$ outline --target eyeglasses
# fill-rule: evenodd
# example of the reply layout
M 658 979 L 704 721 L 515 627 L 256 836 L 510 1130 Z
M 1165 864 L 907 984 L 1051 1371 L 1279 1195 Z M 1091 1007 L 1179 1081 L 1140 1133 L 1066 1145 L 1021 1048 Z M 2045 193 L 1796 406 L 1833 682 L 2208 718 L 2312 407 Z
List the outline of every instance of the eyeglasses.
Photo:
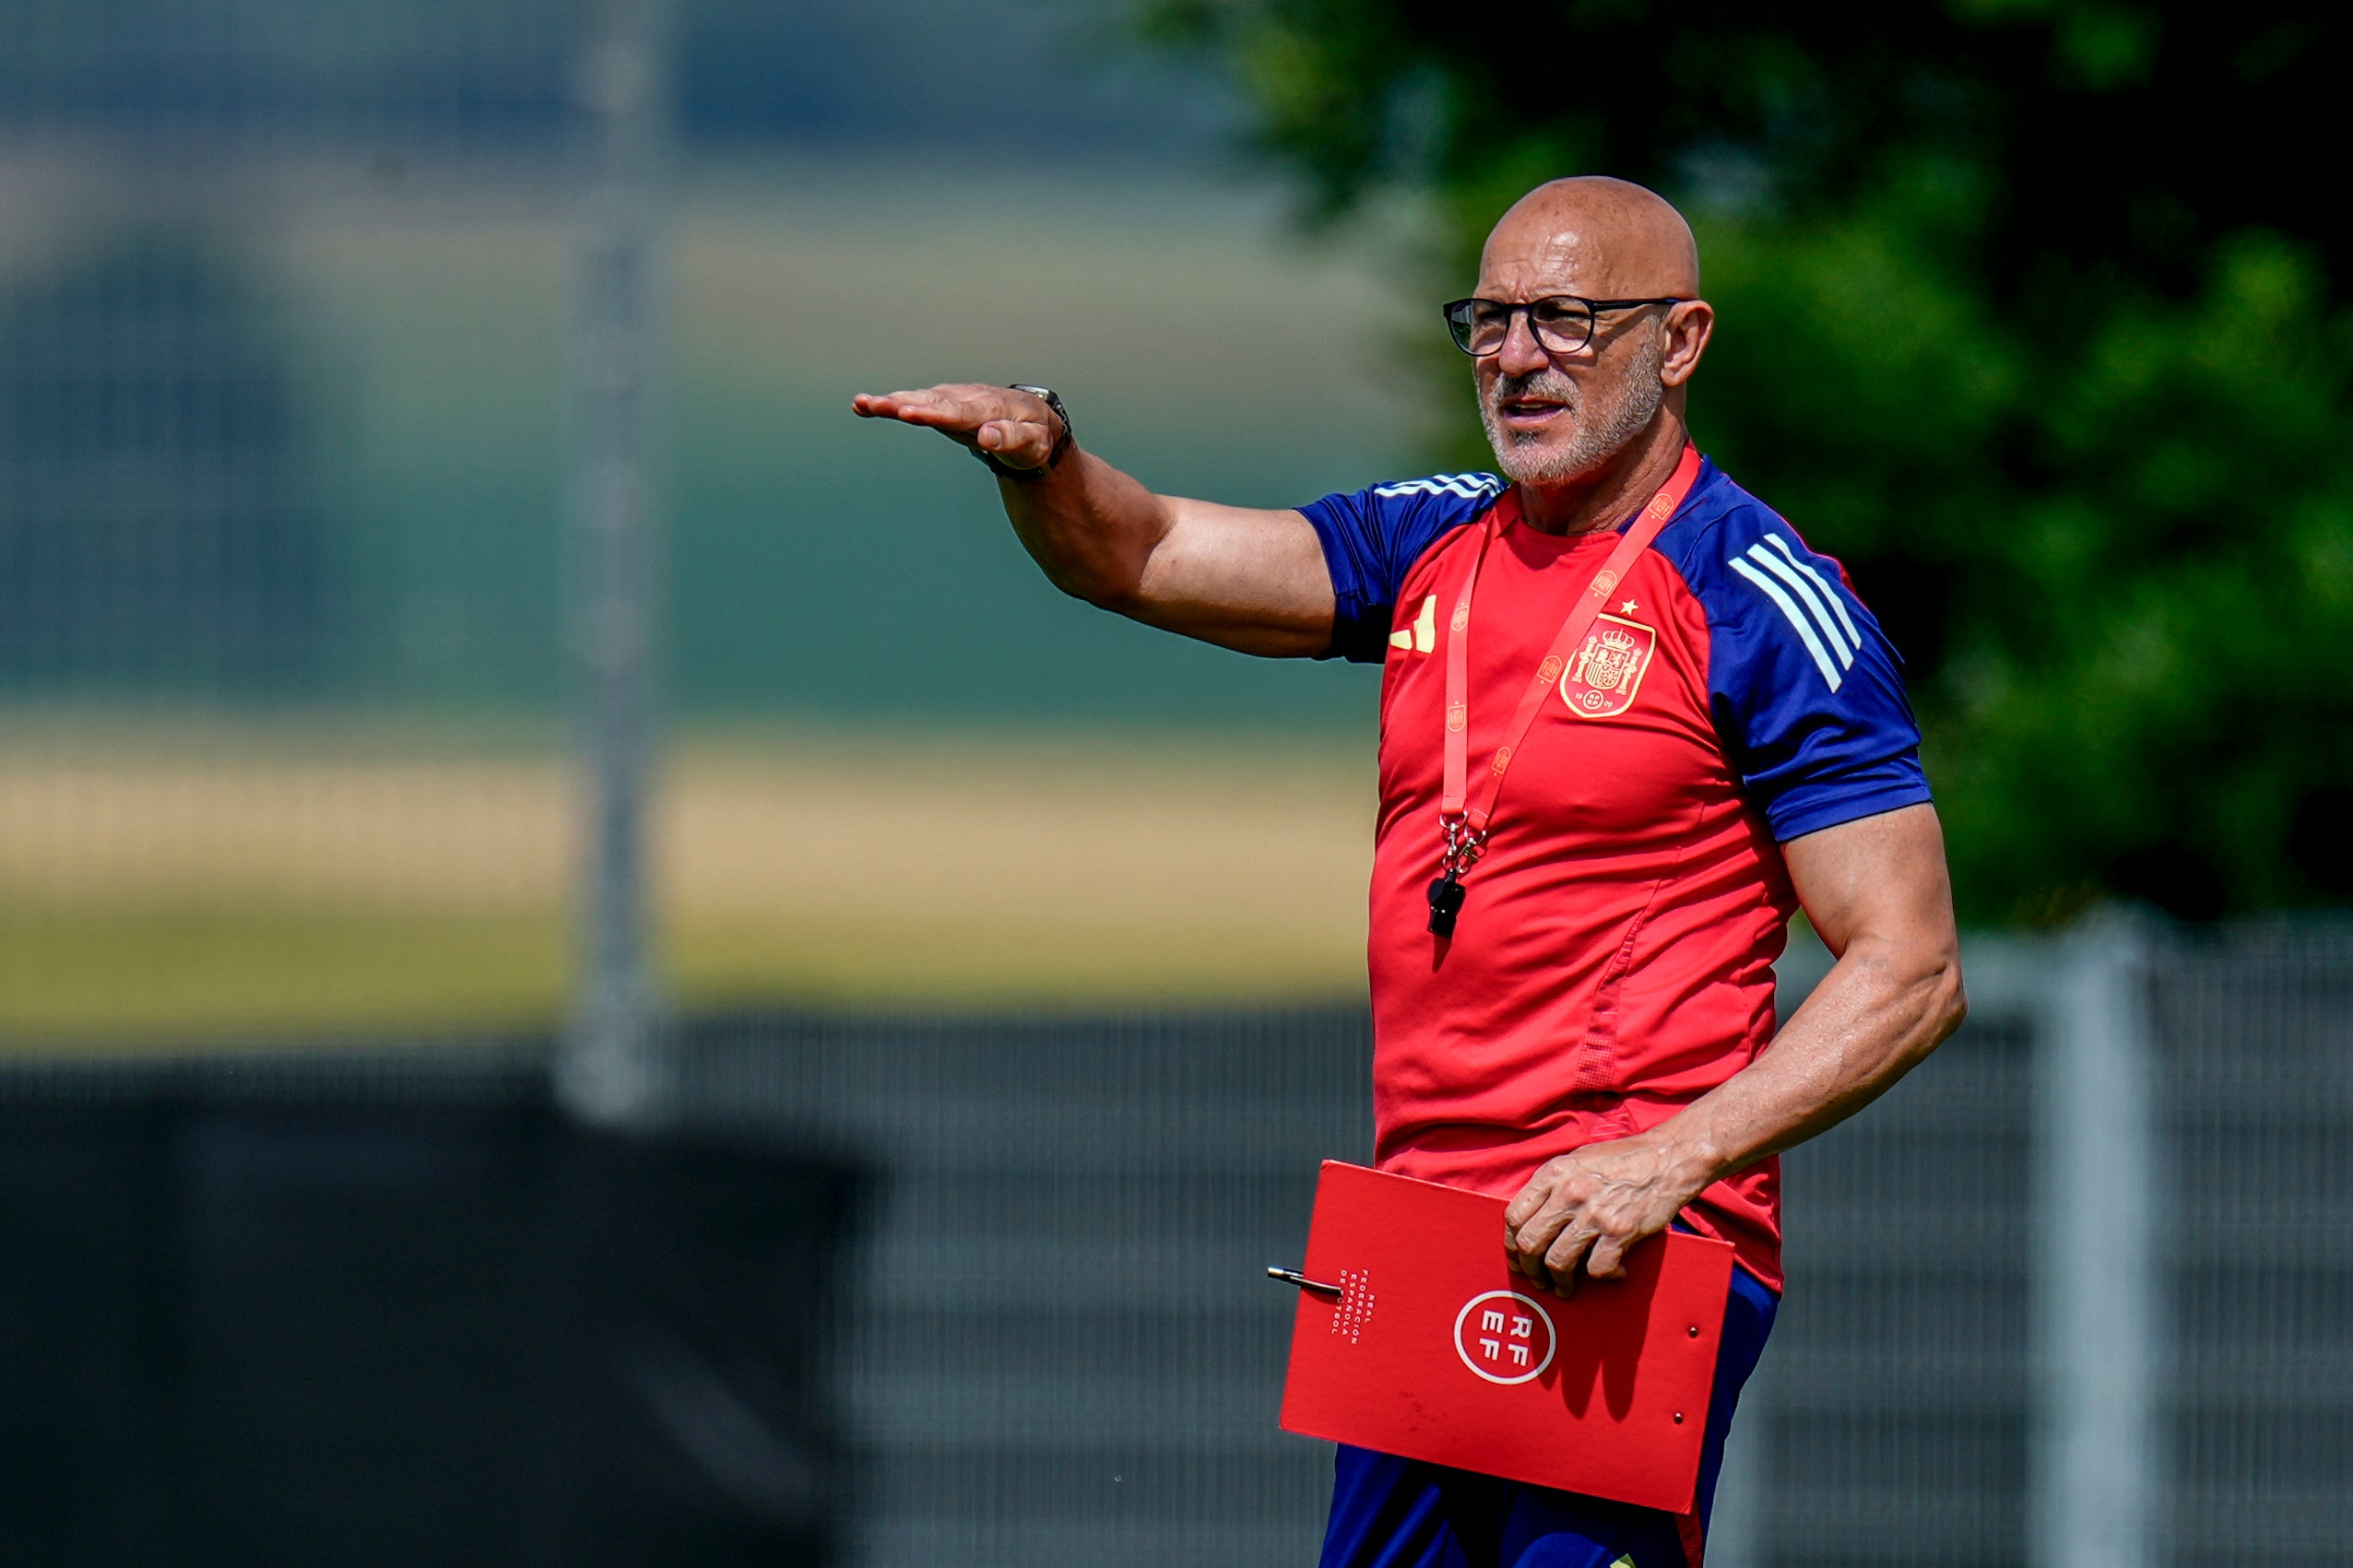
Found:
M 1516 316 L 1525 311 L 1537 343 L 1550 353 L 1575 353 L 1584 348 L 1591 340 L 1599 312 L 1688 301 L 1685 297 L 1600 301 L 1563 295 L 1519 303 L 1476 298 L 1460 299 L 1442 307 L 1452 339 L 1459 349 L 1474 358 L 1488 357 L 1501 351 Z

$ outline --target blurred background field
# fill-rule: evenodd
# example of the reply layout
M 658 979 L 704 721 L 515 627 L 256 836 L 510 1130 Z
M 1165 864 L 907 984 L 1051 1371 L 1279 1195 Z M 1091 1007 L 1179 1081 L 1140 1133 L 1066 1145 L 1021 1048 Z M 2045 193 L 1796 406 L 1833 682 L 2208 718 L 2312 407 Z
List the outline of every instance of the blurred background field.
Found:
M 679 741 L 666 756 L 652 837 L 664 989 L 688 1009 L 791 1001 L 907 1011 L 1346 996 L 1359 989 L 1370 797 L 1359 750 L 1334 739 L 1282 737 L 1237 747 L 1220 737 L 1141 732 L 857 731 L 774 723 Z M 520 724 L 428 729 L 310 717 L 134 723 L 20 718 L 0 786 L 0 1028 L 14 1048 L 193 1046 L 553 1026 L 565 996 L 578 784 L 562 753 Z M 67 742 L 39 747 L 42 724 L 65 724 Z
M 951 378 L 1042 380 L 1064 389 L 1091 444 L 1159 488 L 1261 505 L 1485 459 L 1427 306 L 1459 285 L 1492 213 L 1543 172 L 1602 163 L 1659 183 L 1692 208 L 1724 320 L 1696 417 L 1705 444 L 1846 562 L 1906 654 L 1969 920 L 2048 928 L 2118 895 L 2191 919 L 2335 905 L 2353 893 L 2353 732 L 2340 678 L 2353 635 L 2353 505 L 2346 500 L 2339 241 L 2269 174 L 2217 185 L 2165 107 L 2197 73 L 2172 11 L 1895 18 L 1866 38 L 1801 17 L 1627 15 L 1651 62 L 1709 43 L 1691 78 L 1567 104 L 1512 100 L 1485 53 L 1385 6 L 906 4 L 858 12 L 694 0 L 666 12 L 645 205 L 650 552 L 637 583 L 658 719 L 633 751 L 663 772 L 664 842 L 696 843 L 705 750 L 767 739 L 806 766 L 864 737 L 954 737 L 962 771 L 1014 783 L 1066 740 L 1113 771 L 1051 770 L 1067 789 L 1187 865 L 1243 856 L 1253 813 L 1167 812 L 1129 782 L 1134 746 L 1168 796 L 1251 795 L 1370 748 L 1371 674 L 1329 665 L 1261 665 L 1125 626 L 1054 594 L 1010 543 L 988 482 L 947 443 L 850 419 L 849 393 Z M 550 1021 L 587 914 L 563 902 L 589 855 L 589 820 L 558 783 L 586 718 L 586 438 L 567 409 L 599 340 L 584 315 L 595 11 L 564 5 L 386 7 L 327 26 L 276 0 L 113 0 L 31 8 L 0 72 L 0 700 L 27 794 L 9 831 L 51 856 L 1 926 L 10 1038 L 161 1035 L 201 996 L 206 1031 Z M 906 998 L 867 953 L 908 954 L 905 983 L 934 1000 L 1351 995 L 1353 897 L 1317 907 L 1254 891 L 1221 927 L 1124 883 L 1139 962 L 1055 936 L 1071 875 L 975 820 L 959 842 L 1020 920 L 976 920 L 948 894 L 839 894 L 895 882 L 834 860 L 779 878 L 761 917 L 704 911 L 701 874 L 655 862 L 664 914 L 648 933 L 682 998 Z M 178 826 L 153 842 L 267 846 L 270 833 L 155 782 L 180 748 L 218 801 L 254 803 L 291 775 L 219 772 L 247 742 L 380 798 L 349 826 L 347 856 L 445 859 L 441 811 L 396 765 L 479 756 L 493 794 L 534 756 L 569 817 L 467 859 L 481 885 L 445 910 L 280 875 L 256 903 L 229 853 L 139 858 L 96 783 L 124 767 Z M 2230 138 L 2300 134 L 2300 81 L 2334 27 L 2287 6 L 2233 25 Z M 1845 107 L 1803 135 L 1774 107 L 1793 86 Z M 1886 58 L 1938 78 L 1910 97 L 1887 87 Z M 1336 796 L 1282 800 L 1345 832 Z M 866 786 L 821 809 L 854 820 Z
M 1090 404 L 1089 435 L 1160 485 L 1276 504 L 1400 465 L 1407 403 L 1385 369 L 1395 302 L 1372 266 L 1299 244 L 1271 197 L 1176 166 L 1055 167 L 1020 178 L 891 152 L 698 165 L 676 198 L 665 675 L 673 731 L 656 843 L 663 968 L 684 1004 L 795 997 L 902 1005 L 1352 994 L 1358 963 L 1370 682 L 1355 669 L 1265 667 L 1125 627 L 1052 593 L 1012 545 L 985 477 L 945 444 L 851 420 L 847 393 L 945 377 L 1045 377 Z M 277 195 L 234 236 L 145 227 L 71 198 L 62 159 L 27 159 L 0 289 L 51 305 L 47 363 L 18 359 L 21 399 L 59 385 L 122 407 L 145 371 L 109 365 L 107 304 L 231 339 L 256 358 L 242 386 L 183 348 L 182 399 L 287 398 L 272 452 L 224 430 L 211 451 L 154 425 L 28 453 L 115 527 L 53 561 L 49 636 L 16 640 L 7 763 L 0 1028 L 15 1042 L 189 1040 L 553 1022 L 568 966 L 567 887 L 582 849 L 563 714 L 562 441 L 567 217 L 546 182 L 452 167 L 290 164 L 239 176 Z M 206 468 L 273 496 L 280 563 L 256 603 L 199 580 L 116 581 L 106 558 L 158 522 L 137 502 L 94 497 L 121 454 L 143 440 L 170 487 Z M 173 549 L 232 550 L 189 501 Z M 300 647 L 241 646 L 245 615 Z

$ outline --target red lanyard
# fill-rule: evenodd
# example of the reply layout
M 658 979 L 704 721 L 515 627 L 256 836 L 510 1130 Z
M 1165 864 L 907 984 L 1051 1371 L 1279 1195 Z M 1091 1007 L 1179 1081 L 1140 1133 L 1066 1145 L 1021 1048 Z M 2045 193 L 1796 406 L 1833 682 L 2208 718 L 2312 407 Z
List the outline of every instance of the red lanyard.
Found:
M 1462 901 L 1461 877 L 1482 855 L 1504 777 L 1551 690 L 1611 593 L 1677 510 L 1697 478 L 1701 460 L 1696 447 L 1686 444 L 1673 476 L 1646 504 L 1574 606 L 1529 682 L 1482 783 L 1477 801 L 1469 801 L 1467 744 L 1468 635 L 1473 595 L 1485 553 L 1501 533 L 1501 505 L 1491 512 L 1447 628 L 1447 702 L 1444 736 L 1444 779 L 1441 819 L 1444 840 L 1440 878 L 1430 886 L 1431 931 L 1449 937 Z

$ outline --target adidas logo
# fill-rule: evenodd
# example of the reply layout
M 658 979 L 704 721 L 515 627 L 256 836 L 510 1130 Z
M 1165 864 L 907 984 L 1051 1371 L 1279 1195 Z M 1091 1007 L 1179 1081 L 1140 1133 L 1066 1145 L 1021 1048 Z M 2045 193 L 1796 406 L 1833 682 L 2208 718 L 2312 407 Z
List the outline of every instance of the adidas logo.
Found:
M 1434 648 L 1436 638 L 1436 613 L 1437 595 L 1425 596 L 1417 618 L 1410 628 L 1401 628 L 1392 632 L 1389 638 L 1390 646 L 1417 653 L 1428 653 Z

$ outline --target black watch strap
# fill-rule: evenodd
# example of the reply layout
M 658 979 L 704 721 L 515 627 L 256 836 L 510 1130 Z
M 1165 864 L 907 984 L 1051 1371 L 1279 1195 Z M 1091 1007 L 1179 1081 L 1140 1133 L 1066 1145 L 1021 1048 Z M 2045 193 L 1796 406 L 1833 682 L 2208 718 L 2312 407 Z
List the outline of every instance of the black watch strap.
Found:
M 1073 433 L 1070 419 L 1058 395 L 1048 387 L 1013 383 L 1008 389 L 1025 392 L 1041 398 L 1060 422 L 1060 432 L 1044 463 L 1036 467 L 1020 467 L 1005 464 L 993 454 L 975 445 L 970 449 L 975 456 L 999 477 L 1019 482 L 1032 482 L 1041 479 L 1050 473 L 1072 444 Z

